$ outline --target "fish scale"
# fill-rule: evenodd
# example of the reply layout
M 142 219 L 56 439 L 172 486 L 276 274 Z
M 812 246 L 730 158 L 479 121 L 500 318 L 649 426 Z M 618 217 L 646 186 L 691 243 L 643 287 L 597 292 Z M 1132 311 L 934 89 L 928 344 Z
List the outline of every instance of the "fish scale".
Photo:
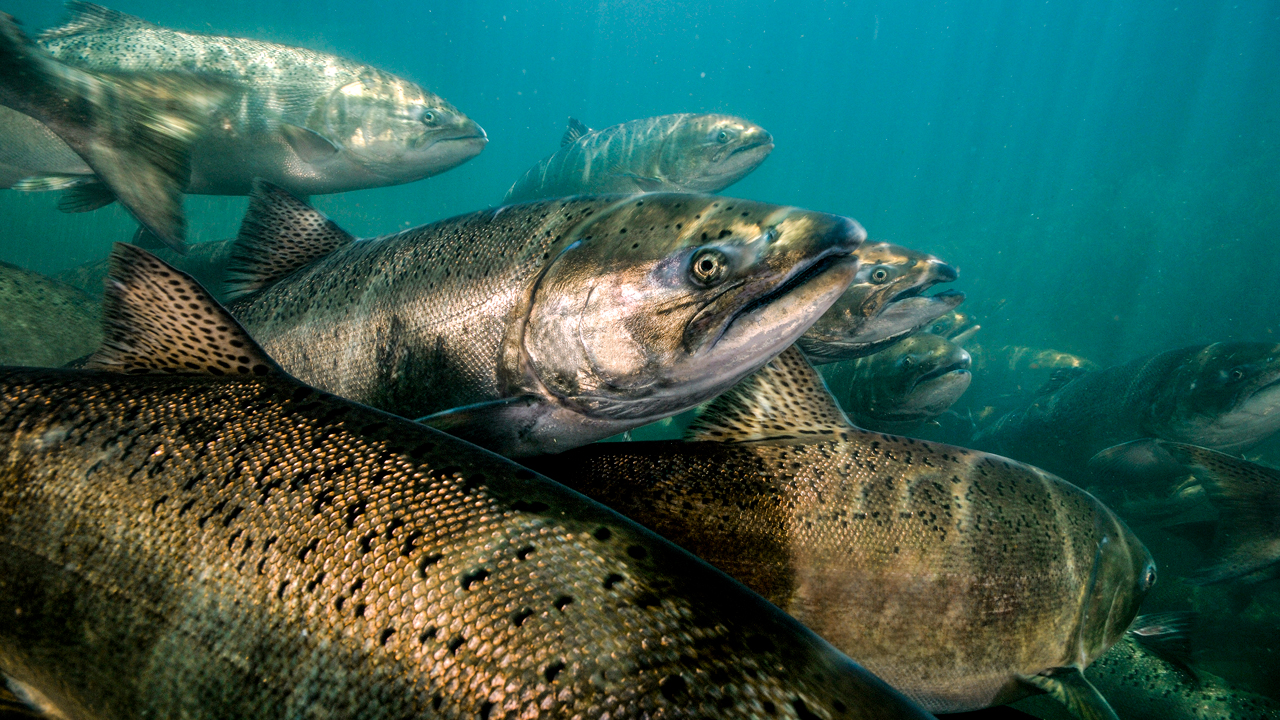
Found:
M 0 368 L 0 668 L 72 718 L 363 717 L 652 717 L 925 718 L 921 712 L 793 621 L 713 569 L 603 507 L 500 458 L 430 429 L 302 385 L 285 375 L 195 283 L 137 249 L 119 249 L 143 268 L 131 276 L 115 264 L 106 306 L 109 338 L 86 370 Z M 209 375 L 224 363 L 232 378 Z

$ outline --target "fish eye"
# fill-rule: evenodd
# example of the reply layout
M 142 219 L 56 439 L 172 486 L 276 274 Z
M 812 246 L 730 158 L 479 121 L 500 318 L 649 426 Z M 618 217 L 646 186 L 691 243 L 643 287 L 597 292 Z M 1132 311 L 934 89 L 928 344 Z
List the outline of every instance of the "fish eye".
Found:
M 914 366 L 915 362 L 914 358 L 908 355 L 903 357 L 900 362 L 901 367 L 906 368 L 910 368 Z
M 1150 590 L 1154 585 L 1157 579 L 1157 572 L 1155 567 L 1153 564 L 1147 566 L 1142 577 L 1142 589 L 1144 592 Z
M 1226 379 L 1230 382 L 1238 382 L 1244 379 L 1246 375 L 1246 371 L 1244 367 L 1235 367 L 1226 373 Z
M 870 278 L 871 282 L 875 284 L 881 284 L 887 281 L 889 274 L 888 270 L 882 267 L 876 269 L 871 273 Z
M 701 249 L 691 257 L 689 274 L 691 278 L 697 285 L 704 287 L 710 287 L 719 283 L 724 279 L 728 271 L 728 258 L 722 251 L 713 248 Z
M 427 109 L 422 115 L 420 119 L 423 124 L 429 125 L 434 123 L 438 115 L 433 111 Z
M 728 132 L 722 129 L 717 136 L 717 140 L 722 143 L 729 141 L 730 136 Z

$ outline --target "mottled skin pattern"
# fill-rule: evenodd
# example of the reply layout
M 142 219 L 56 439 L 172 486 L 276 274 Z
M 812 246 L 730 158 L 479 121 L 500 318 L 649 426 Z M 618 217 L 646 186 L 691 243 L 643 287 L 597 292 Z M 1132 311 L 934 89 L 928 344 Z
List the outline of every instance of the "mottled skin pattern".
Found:
M 1088 668 L 1085 675 L 1107 699 L 1122 720 L 1280 720 L 1280 702 L 1233 686 L 1221 678 L 1203 671 L 1190 672 L 1162 658 L 1127 636 L 1100 657 Z M 1042 717 L 1066 720 L 1071 718 L 1052 702 L 1037 698 L 1020 705 Z
M 1087 493 L 1034 468 L 986 453 L 857 430 L 792 424 L 776 407 L 759 427 L 781 438 L 746 442 L 637 442 L 591 445 L 534 465 L 557 480 L 621 512 L 743 581 L 930 711 L 958 712 L 1010 701 L 1030 692 L 1018 679 L 1060 667 L 1084 667 L 1123 634 L 1155 576 L 1149 553 L 1118 518 Z M 813 404 L 794 380 L 779 393 L 796 395 L 806 408 Z M 762 373 L 790 360 L 785 352 Z
M 22 365 L 55 367 L 93 351 L 101 341 L 101 311 L 97 300 L 74 287 L 6 263 L 0 263 L 0 365 Z M 101 293 L 101 280 L 97 289 Z
M 283 380 L 222 380 L 206 377 L 130 377 L 81 371 L 3 370 L 0 384 L 0 669 L 41 690 L 73 718 L 192 717 L 530 717 L 747 716 L 771 702 L 781 717 L 799 717 L 794 700 L 821 717 L 915 717 L 846 660 L 733 584 L 610 512 L 512 465 L 443 435 Z
M 134 247 L 118 245 L 106 301 L 107 339 L 86 370 L 0 369 L 0 671 L 37 691 L 73 720 L 155 717 L 333 718 L 738 717 L 925 719 L 926 715 L 783 613 L 717 571 L 606 508 L 492 454 L 417 424 L 308 388 L 284 374 L 195 282 Z
M 1029 406 L 1002 416 L 973 437 L 974 446 L 1022 459 L 1069 478 L 1084 477 L 1086 462 L 1099 451 L 1127 441 L 1151 437 L 1230 451 L 1243 449 L 1280 429 L 1280 345 L 1242 342 L 1232 342 L 1182 348 L 1081 375 L 1054 392 L 1039 397 Z
M 329 391 L 412 419 L 471 404 L 525 396 L 535 398 L 547 423 L 521 432 L 531 449 L 502 448 L 502 453 L 555 451 L 603 438 L 689 408 L 716 395 L 781 351 L 841 293 L 856 269 L 848 257 L 865 235 L 853 220 L 818 213 L 711 196 L 656 194 L 628 198 L 603 196 L 524 204 L 471 214 L 379 238 L 350 243 L 261 290 L 230 303 L 230 310 L 292 375 Z M 691 262 L 706 252 L 721 253 L 726 273 L 713 286 L 697 287 L 689 278 Z
M 191 174 L 185 192 L 201 194 L 248 194 L 252 179 L 260 177 L 300 194 L 331 193 L 412 181 L 448 170 L 479 153 L 485 142 L 483 130 L 448 102 L 416 84 L 364 64 L 320 52 L 249 39 L 189 33 L 157 26 L 141 19 L 82 2 L 70 2 L 71 20 L 40 35 L 39 42 L 54 58 L 71 65 L 101 71 L 188 71 L 234 81 L 241 90 L 219 108 L 208 130 L 191 148 Z M 318 160 L 300 156 L 280 131 L 284 122 L 312 131 L 337 146 L 338 153 Z
M 640 119 L 589 132 L 532 167 L 509 189 L 503 203 L 586 194 L 627 193 L 663 191 L 715 193 L 736 182 L 756 168 L 773 148 L 771 135 L 758 125 L 734 116 L 711 114 L 677 114 Z
M 11 188 L 14 183 L 37 174 L 48 173 L 71 175 L 88 175 L 92 172 L 82 159 L 40 121 L 0 105 L 0 188 Z
M 824 376 L 841 407 L 859 427 L 876 430 L 887 430 L 894 424 L 918 423 L 940 415 L 955 403 L 968 388 L 972 377 L 969 370 L 971 358 L 966 350 L 936 335 L 919 334 L 903 339 L 883 350 L 845 363 L 825 366 Z
M 936 257 L 885 242 L 863 243 L 856 253 L 860 263 L 859 273 L 842 296 L 796 343 L 812 364 L 824 364 L 871 354 L 916 331 L 948 313 L 963 300 L 963 294 L 949 293 L 928 298 L 919 295 L 935 284 L 954 281 L 958 276 L 958 270 Z

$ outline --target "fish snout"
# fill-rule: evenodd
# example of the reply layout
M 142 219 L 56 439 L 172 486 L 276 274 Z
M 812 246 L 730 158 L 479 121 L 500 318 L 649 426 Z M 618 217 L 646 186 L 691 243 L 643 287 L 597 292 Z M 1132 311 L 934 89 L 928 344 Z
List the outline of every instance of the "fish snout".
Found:
M 928 261 L 929 265 L 929 276 L 934 283 L 948 283 L 957 280 L 959 272 L 956 267 L 936 257 L 930 256 Z

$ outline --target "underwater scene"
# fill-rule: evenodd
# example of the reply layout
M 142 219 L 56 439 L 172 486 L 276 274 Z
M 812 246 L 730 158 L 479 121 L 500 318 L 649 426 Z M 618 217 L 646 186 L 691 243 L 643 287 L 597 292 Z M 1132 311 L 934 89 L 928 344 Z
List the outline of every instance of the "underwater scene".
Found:
M 550 718 L 1280 720 L 1280 2 L 968 1 L 582 0 L 471 3 L 7 0 L 0 20 L 0 720 Z

